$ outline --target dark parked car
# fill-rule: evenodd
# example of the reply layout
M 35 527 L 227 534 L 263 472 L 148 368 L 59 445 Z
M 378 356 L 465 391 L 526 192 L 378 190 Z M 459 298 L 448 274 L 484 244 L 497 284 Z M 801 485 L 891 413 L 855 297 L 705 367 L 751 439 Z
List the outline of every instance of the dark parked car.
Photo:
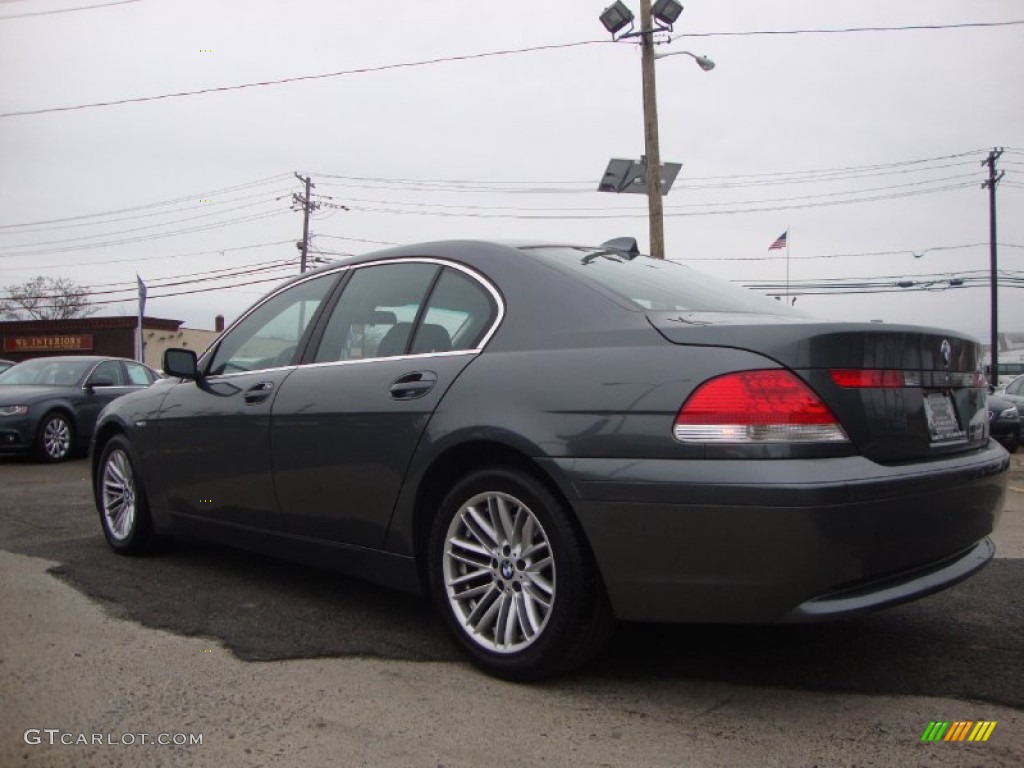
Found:
M 1020 407 L 1024 406 L 1024 375 L 1021 375 L 1008 382 L 1005 386 L 998 389 L 993 393 L 1009 400 Z
M 16 361 L 4 359 L 0 359 L 0 373 L 1 373 L 14 366 Z
M 993 557 L 990 537 L 1004 499 L 1009 458 L 989 437 L 978 343 L 955 332 L 915 327 L 817 322 L 768 299 L 670 262 L 649 259 L 619 240 L 601 247 L 450 242 L 403 247 L 345 260 L 293 279 L 251 307 L 199 361 L 190 350 L 168 350 L 163 359 L 170 381 L 114 402 L 102 414 L 92 450 L 95 498 L 106 541 L 120 554 L 142 553 L 155 535 L 184 533 L 327 565 L 386 585 L 429 592 L 455 640 L 479 666 L 497 675 L 526 680 L 581 665 L 600 651 L 616 619 L 667 622 L 802 622 L 848 616 L 927 595 L 967 577 Z
M 64 461 L 77 450 L 84 451 L 88 446 L 98 414 L 105 405 L 117 397 L 148 387 L 157 377 L 146 365 L 125 359 L 81 356 L 38 357 L 24 361 L 0 374 L 0 453 L 32 453 L 42 461 Z
M 995 393 L 988 396 L 987 408 L 991 435 L 1011 453 L 1015 453 L 1021 442 L 1021 418 L 1020 407 L 1008 397 Z

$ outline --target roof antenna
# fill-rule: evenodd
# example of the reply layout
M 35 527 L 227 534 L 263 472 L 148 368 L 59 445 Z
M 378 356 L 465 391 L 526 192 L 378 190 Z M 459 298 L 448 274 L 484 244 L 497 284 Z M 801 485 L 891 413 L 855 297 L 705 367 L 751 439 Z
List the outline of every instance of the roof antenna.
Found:
M 640 255 L 638 244 L 636 239 L 632 237 L 619 237 L 607 241 L 601 244 L 602 247 L 621 252 L 627 259 L 631 260 Z

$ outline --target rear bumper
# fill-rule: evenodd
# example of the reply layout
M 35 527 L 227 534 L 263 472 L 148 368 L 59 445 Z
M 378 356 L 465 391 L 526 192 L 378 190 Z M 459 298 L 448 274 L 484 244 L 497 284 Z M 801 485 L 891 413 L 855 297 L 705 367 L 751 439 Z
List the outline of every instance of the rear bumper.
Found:
M 995 547 L 990 538 L 985 538 L 971 549 L 946 560 L 873 582 L 809 600 L 797 606 L 782 618 L 782 622 L 809 622 L 854 615 L 917 599 L 946 588 L 973 575 L 991 560 L 995 553 Z
M 987 538 L 997 522 L 1005 495 L 1009 456 L 994 442 L 972 454 L 898 466 L 882 466 L 861 457 L 787 460 L 665 460 L 553 459 L 553 473 L 568 480 L 571 501 L 596 557 L 617 617 L 629 620 L 680 622 L 744 622 L 808 621 L 850 615 L 914 599 L 952 585 L 980 568 L 995 552 Z

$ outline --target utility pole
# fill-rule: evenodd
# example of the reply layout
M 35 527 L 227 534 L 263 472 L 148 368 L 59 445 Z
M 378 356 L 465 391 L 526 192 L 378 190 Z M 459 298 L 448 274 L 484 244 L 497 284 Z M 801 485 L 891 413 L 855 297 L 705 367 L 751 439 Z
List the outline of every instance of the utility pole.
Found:
M 662 260 L 665 256 L 663 205 L 661 191 L 661 169 L 656 92 L 654 46 L 654 29 L 650 0 L 640 0 L 641 40 L 644 125 L 645 130 L 646 176 L 649 216 L 650 256 Z
M 997 387 L 999 382 L 998 365 L 998 295 L 996 197 L 996 188 L 998 183 L 1004 175 L 1004 171 L 996 172 L 996 163 L 1003 152 L 1003 148 L 994 148 L 982 163 L 988 167 L 988 179 L 982 184 L 982 188 L 989 191 L 990 266 L 991 318 L 990 322 L 991 342 L 990 387 Z
M 295 177 L 305 184 L 305 195 L 293 194 L 292 198 L 295 205 L 301 206 L 304 212 L 303 221 L 303 233 L 301 242 L 297 244 L 301 252 L 300 273 L 306 272 L 309 243 L 309 220 L 311 211 L 317 209 L 321 206 L 311 200 L 311 190 L 314 186 L 309 176 L 304 178 L 295 172 Z

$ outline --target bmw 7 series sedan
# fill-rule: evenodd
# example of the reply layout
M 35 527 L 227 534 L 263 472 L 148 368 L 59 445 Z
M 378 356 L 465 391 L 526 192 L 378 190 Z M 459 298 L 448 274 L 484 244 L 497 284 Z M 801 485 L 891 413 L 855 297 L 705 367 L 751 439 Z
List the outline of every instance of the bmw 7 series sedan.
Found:
M 735 623 L 806 622 L 851 616 L 929 595 L 976 573 L 995 553 L 990 537 L 1004 502 L 1009 454 L 990 438 L 979 344 L 960 332 L 904 325 L 817 321 L 772 300 L 674 263 L 639 255 L 634 241 L 619 239 L 600 246 L 454 241 L 405 246 L 342 260 L 296 277 L 265 296 L 228 328 L 200 359 L 189 350 L 168 350 L 163 361 L 169 379 L 108 405 L 95 430 L 92 458 L 95 499 L 106 540 L 117 553 L 139 554 L 160 536 L 194 536 L 333 568 L 377 583 L 429 595 L 454 641 L 480 668 L 504 678 L 533 680 L 584 664 L 599 654 L 617 620 Z

